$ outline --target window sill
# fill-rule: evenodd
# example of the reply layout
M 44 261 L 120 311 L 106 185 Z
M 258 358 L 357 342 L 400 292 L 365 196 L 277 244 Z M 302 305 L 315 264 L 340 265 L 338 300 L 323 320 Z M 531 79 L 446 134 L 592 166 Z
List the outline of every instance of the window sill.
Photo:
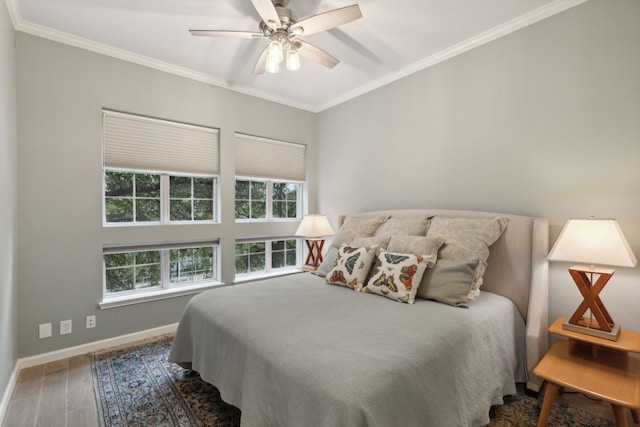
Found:
M 303 271 L 299 268 L 292 268 L 294 269 L 281 270 L 276 272 L 266 273 L 260 273 L 248 275 L 240 277 L 236 277 L 233 284 L 253 281 L 266 279 L 276 277 L 294 274 L 300 273 Z
M 98 303 L 100 309 L 107 309 L 148 302 L 187 295 L 195 294 L 206 290 L 225 285 L 223 282 L 214 282 L 203 285 L 198 285 L 184 286 L 173 288 L 146 292 L 139 294 L 131 294 L 123 296 L 118 296 L 102 299 L 104 300 Z

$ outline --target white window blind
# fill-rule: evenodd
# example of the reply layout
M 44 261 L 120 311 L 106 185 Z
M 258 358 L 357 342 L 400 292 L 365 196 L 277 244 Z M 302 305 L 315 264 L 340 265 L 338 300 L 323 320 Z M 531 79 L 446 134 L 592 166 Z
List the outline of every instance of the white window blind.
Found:
M 236 133 L 235 137 L 235 175 L 255 178 L 274 179 L 305 182 L 305 145 L 279 141 Z
M 219 153 L 218 130 L 211 128 L 174 122 L 107 110 L 103 110 L 103 159 L 105 167 L 138 170 L 160 171 L 212 175 L 218 175 L 219 165 Z

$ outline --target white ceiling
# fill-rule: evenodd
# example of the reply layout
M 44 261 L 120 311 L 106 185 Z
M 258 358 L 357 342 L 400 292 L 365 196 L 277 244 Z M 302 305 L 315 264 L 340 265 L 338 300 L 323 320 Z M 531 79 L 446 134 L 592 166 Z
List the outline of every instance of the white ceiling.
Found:
M 295 72 L 283 70 L 278 74 L 251 75 L 255 62 L 268 41 L 264 39 L 209 38 L 191 36 L 188 29 L 206 29 L 258 31 L 259 18 L 250 0 L 6 0 L 15 29 L 217 85 L 311 111 L 320 111 L 555 14 L 587 0 L 290 0 L 288 6 L 300 19 L 358 2 L 364 18 L 328 31 L 302 38 L 327 51 L 341 61 L 334 69 L 326 68 L 302 58 L 302 68 Z

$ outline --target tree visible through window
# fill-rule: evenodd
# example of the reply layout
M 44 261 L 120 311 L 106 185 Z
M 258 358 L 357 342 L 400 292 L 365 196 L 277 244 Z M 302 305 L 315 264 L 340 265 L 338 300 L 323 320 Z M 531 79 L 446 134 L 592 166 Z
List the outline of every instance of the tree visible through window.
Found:
M 236 179 L 235 192 L 235 218 L 243 220 L 280 219 L 295 219 L 300 217 L 300 192 L 301 184 L 293 182 L 281 182 L 241 179 Z
M 105 295 L 110 296 L 137 291 L 151 290 L 216 281 L 218 277 L 216 270 L 217 256 L 217 245 L 186 248 L 173 248 L 169 247 L 155 250 L 148 250 L 119 252 L 115 249 L 103 255 L 105 276 Z
M 217 183 L 217 177 L 179 176 L 175 175 L 129 171 L 104 170 L 104 222 L 109 223 L 154 223 L 209 221 L 215 220 L 216 216 L 215 206 Z M 169 206 L 166 213 L 164 206 Z

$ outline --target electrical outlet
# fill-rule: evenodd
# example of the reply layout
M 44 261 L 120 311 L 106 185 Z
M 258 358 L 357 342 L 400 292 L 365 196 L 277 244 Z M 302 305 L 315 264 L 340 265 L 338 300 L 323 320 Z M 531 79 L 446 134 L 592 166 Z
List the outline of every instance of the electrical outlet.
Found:
M 96 315 L 86 316 L 86 327 L 87 329 L 96 327 Z
M 63 320 L 65 321 L 60 321 L 60 335 L 71 334 L 72 332 L 72 320 Z
M 52 324 L 50 323 L 46 323 L 44 324 L 40 324 L 39 327 L 39 337 L 40 339 L 47 338 L 52 336 Z

